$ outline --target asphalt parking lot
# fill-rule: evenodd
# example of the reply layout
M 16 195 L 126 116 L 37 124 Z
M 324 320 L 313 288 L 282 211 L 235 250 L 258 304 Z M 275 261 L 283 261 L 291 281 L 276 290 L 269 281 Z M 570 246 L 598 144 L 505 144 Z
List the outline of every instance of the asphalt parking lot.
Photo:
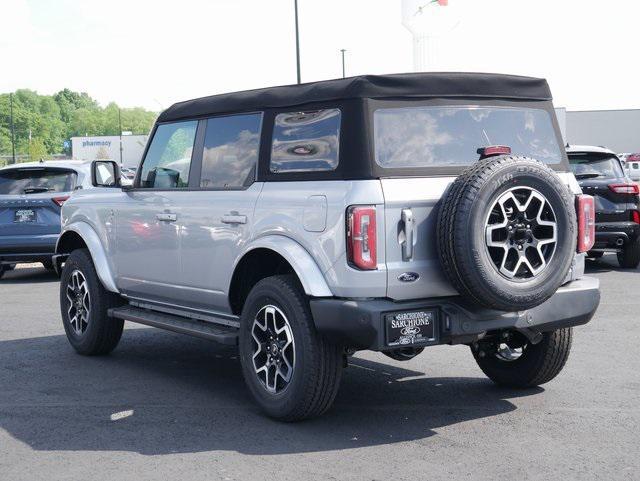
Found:
M 637 479 L 640 468 L 640 319 L 639 272 L 618 269 L 613 256 L 588 264 L 588 271 L 601 279 L 603 300 L 597 316 L 589 325 L 576 329 L 571 357 L 560 377 L 539 389 L 524 391 L 497 388 L 485 379 L 466 347 L 433 347 L 410 362 L 400 363 L 374 353 L 358 354 L 347 369 L 334 407 L 325 417 L 298 424 L 279 424 L 263 417 L 252 403 L 241 378 L 239 362 L 234 351 L 203 341 L 161 331 L 129 325 L 117 350 L 106 358 L 87 358 L 76 355 L 66 341 L 59 316 L 57 278 L 39 268 L 16 269 L 0 281 L 0 480 L 74 479 L 171 479 L 322 480 L 511 479 Z

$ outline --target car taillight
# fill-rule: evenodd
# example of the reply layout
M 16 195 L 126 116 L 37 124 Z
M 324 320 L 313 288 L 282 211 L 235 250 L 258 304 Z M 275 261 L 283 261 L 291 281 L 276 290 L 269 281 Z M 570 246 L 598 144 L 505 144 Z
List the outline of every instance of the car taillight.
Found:
M 373 270 L 377 269 L 377 246 L 376 223 L 376 210 L 375 206 L 350 206 L 347 211 L 347 257 L 350 264 L 355 267 L 362 270 Z
M 635 210 L 633 211 L 632 212 L 632 222 L 639 224 L 640 224 L 640 212 L 636 210 Z
M 626 183 L 622 184 L 609 184 L 609 189 L 614 192 L 620 194 L 639 194 L 640 190 L 637 184 L 633 183 L 629 184 Z
M 62 196 L 60 197 L 56 197 L 52 198 L 52 201 L 60 207 L 64 204 L 65 201 L 69 199 L 69 196 Z
M 577 252 L 587 252 L 593 247 L 595 240 L 595 207 L 594 198 L 589 195 L 579 195 L 577 198 L 578 235 Z

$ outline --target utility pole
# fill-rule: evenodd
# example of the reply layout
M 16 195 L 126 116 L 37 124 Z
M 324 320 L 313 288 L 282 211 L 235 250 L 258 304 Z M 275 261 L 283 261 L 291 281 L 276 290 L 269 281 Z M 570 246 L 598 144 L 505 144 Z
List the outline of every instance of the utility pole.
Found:
M 13 113 L 13 93 L 9 93 L 10 101 L 10 127 L 11 131 L 12 151 L 12 163 L 14 164 L 16 163 L 15 144 L 15 133 Z
M 299 37 L 298 14 L 298 1 L 294 0 L 295 18 L 295 24 L 296 46 L 296 53 L 297 75 L 297 83 L 300 84 L 301 82 L 300 54 Z
M 346 77 L 345 68 L 345 55 L 346 49 L 341 49 L 342 61 L 342 78 L 344 78 Z
M 119 141 L 120 161 L 120 167 L 122 167 L 123 159 L 123 155 L 122 134 L 122 128 L 121 115 L 121 111 L 120 107 L 118 107 L 118 111 L 119 131 Z

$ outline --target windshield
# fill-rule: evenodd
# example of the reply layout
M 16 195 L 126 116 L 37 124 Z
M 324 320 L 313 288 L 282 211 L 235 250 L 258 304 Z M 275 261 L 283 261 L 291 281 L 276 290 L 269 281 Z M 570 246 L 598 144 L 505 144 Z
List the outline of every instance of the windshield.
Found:
M 609 155 L 585 154 L 570 154 L 569 159 L 571 168 L 575 176 L 579 179 L 603 177 L 616 178 L 624 177 L 623 170 L 617 157 Z
M 460 106 L 419 106 L 413 107 L 379 109 L 374 112 L 375 159 L 378 164 L 385 168 L 406 168 L 469 165 L 479 159 L 478 148 L 494 145 L 504 145 L 510 147 L 513 154 L 530 157 L 549 164 L 560 164 L 563 159 L 561 149 L 550 114 L 546 110 L 531 108 Z
M 69 192 L 74 189 L 77 175 L 74 171 L 61 169 L 34 168 L 24 169 L 12 169 L 0 171 L 0 195 L 13 195 L 43 193 Z

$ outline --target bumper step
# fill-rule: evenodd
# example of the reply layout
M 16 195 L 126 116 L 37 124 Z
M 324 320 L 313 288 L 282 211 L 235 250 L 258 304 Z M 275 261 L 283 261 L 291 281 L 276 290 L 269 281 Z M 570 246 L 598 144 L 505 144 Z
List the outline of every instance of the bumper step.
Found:
M 210 322 L 202 321 L 179 316 L 156 312 L 146 309 L 129 306 L 109 309 L 109 315 L 115 318 L 137 323 L 205 339 L 228 345 L 236 345 L 238 340 L 238 329 L 236 328 L 219 325 L 214 324 Z

